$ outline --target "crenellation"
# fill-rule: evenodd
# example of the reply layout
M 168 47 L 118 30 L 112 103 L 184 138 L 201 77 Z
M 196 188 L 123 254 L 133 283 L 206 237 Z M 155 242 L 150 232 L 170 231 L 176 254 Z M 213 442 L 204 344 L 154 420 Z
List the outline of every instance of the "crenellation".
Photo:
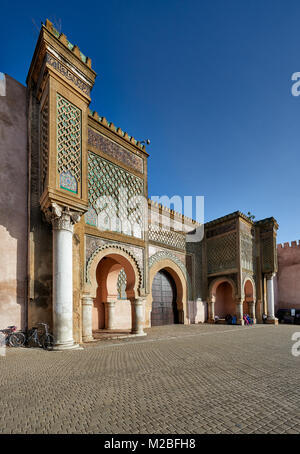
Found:
M 300 240 L 297 240 L 289 242 L 279 243 L 277 244 L 277 248 L 278 250 L 294 248 L 299 248 L 300 246 Z

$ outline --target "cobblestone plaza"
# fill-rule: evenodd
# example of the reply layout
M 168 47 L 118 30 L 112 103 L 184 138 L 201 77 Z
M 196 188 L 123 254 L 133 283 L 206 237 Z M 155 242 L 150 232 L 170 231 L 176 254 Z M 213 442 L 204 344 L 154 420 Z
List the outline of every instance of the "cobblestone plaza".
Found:
M 0 433 L 127 433 L 131 434 L 188 433 L 300 433 L 300 358 L 292 355 L 292 336 L 298 327 L 290 325 L 259 325 L 248 327 L 205 324 L 207 325 L 174 325 L 166 327 L 155 327 L 147 330 L 148 337 L 101 341 L 85 344 L 84 350 L 77 350 L 45 352 L 39 349 L 7 349 L 6 357 L 0 357 L 0 392 L 1 398 Z

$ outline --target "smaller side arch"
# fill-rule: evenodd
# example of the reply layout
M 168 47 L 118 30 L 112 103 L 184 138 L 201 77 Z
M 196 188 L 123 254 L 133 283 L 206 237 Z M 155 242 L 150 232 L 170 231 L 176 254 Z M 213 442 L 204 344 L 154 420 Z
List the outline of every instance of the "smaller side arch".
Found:
M 236 284 L 231 278 L 224 276 L 214 279 L 210 284 L 209 287 L 208 295 L 209 293 L 209 300 L 211 301 L 215 300 L 216 296 L 217 287 L 222 283 L 224 282 L 228 282 L 231 286 L 232 290 L 232 295 L 233 299 L 236 299 L 238 294 Z
M 134 291 L 136 297 L 140 295 L 142 278 L 142 273 L 136 260 L 132 254 L 124 248 L 117 245 L 110 245 L 100 246 L 92 255 L 88 261 L 86 267 L 86 271 L 84 289 L 84 294 L 89 294 L 92 298 L 96 297 L 98 283 L 97 282 L 96 273 L 97 267 L 100 262 L 103 258 L 108 256 L 113 257 L 120 257 L 126 260 L 131 266 L 133 270 L 135 278 Z
M 248 280 L 249 281 L 250 281 L 252 285 L 253 291 L 253 297 L 255 302 L 256 300 L 256 285 L 254 280 L 252 276 L 250 275 L 246 275 L 243 280 L 242 289 L 242 296 L 241 294 L 243 301 L 245 298 L 245 286 Z

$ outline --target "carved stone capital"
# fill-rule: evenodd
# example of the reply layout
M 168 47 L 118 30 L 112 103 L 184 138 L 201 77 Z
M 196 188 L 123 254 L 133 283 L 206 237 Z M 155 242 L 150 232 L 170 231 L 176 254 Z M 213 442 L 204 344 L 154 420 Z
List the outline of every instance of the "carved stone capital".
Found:
M 62 207 L 56 203 L 52 203 L 50 207 L 47 208 L 44 213 L 46 218 L 47 222 L 52 223 L 53 230 L 67 230 L 73 233 L 73 227 L 75 223 L 79 222 L 80 218 L 80 213 L 75 211 L 71 211 L 69 207 Z
M 139 297 L 135 298 L 132 302 L 133 305 L 138 306 L 143 306 L 145 303 L 145 297 Z

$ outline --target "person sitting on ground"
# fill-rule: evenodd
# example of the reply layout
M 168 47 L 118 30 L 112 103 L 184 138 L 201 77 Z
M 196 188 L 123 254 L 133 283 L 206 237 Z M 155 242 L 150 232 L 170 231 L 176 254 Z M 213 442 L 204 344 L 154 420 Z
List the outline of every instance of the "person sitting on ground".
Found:
M 225 317 L 225 322 L 226 320 L 227 324 L 232 324 L 232 316 L 229 314 L 228 313 Z

